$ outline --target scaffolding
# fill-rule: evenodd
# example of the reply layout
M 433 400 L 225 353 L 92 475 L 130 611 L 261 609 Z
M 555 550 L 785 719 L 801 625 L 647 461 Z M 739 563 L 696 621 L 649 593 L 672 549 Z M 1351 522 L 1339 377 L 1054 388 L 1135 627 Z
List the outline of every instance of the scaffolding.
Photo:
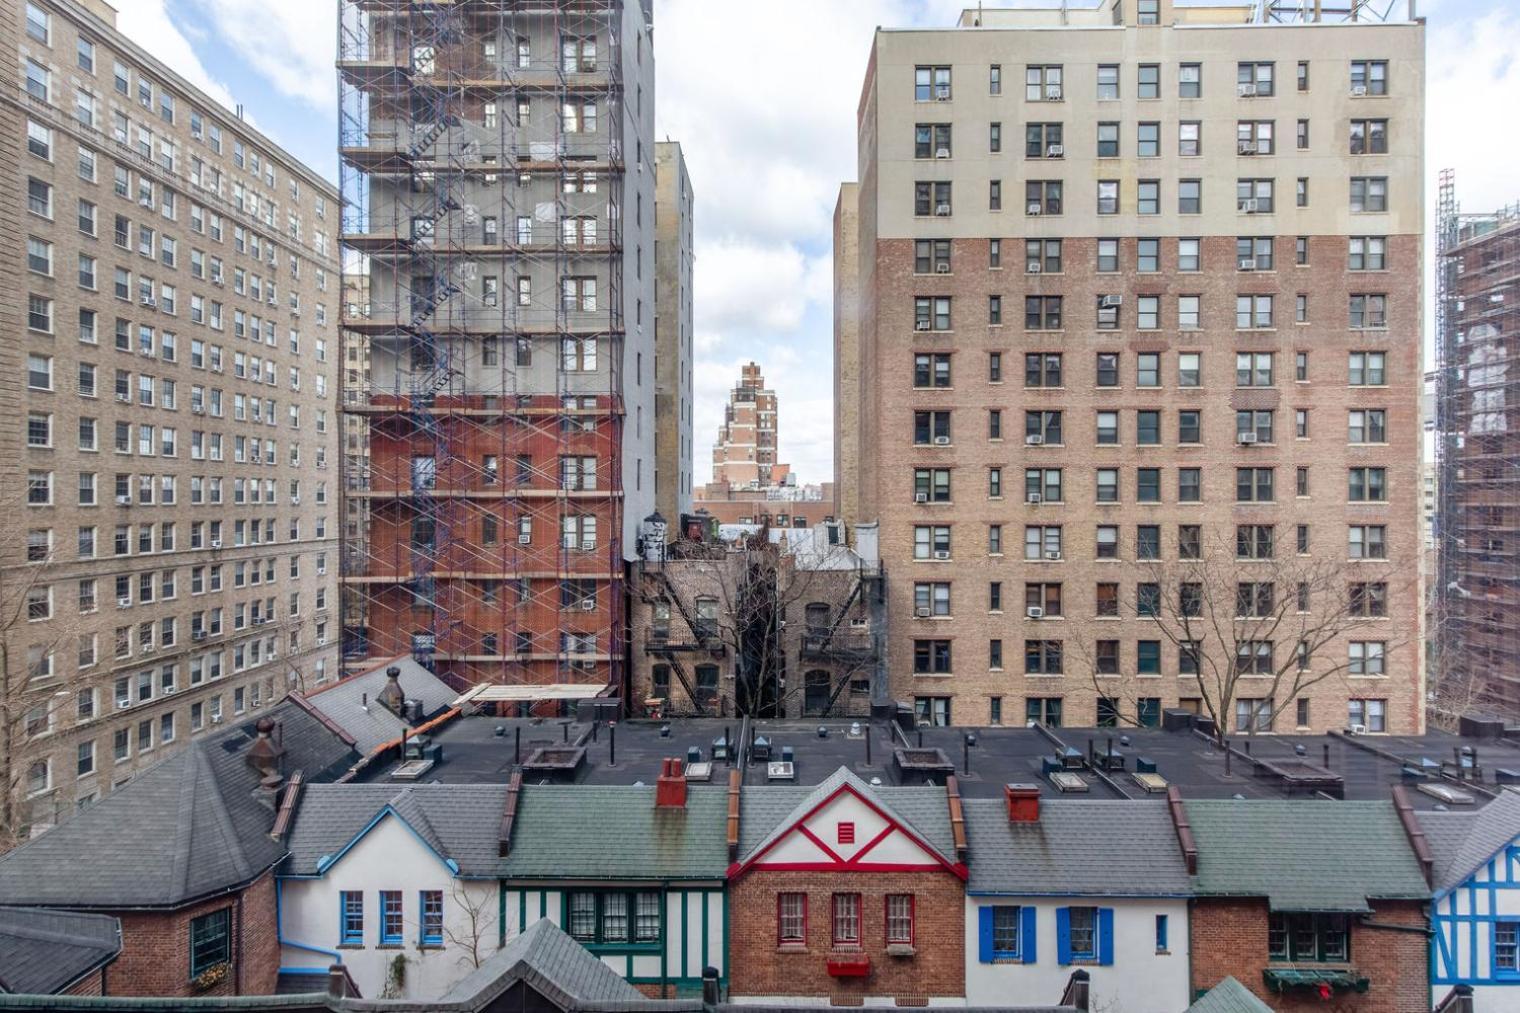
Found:
M 1437 501 L 1432 530 L 1437 558 L 1431 600 L 1434 717 L 1452 719 L 1477 709 L 1497 710 L 1503 717 L 1520 718 L 1520 571 L 1520 203 L 1486 214 L 1463 214 L 1456 199 L 1454 173 L 1448 168 L 1440 173 L 1437 211 L 1435 444 Z
M 344 0 L 339 6 L 340 137 L 345 348 L 343 517 L 344 654 L 349 663 L 407 653 L 459 688 L 480 684 L 621 686 L 625 656 L 622 471 L 624 326 L 622 213 L 625 11 L 621 0 Z

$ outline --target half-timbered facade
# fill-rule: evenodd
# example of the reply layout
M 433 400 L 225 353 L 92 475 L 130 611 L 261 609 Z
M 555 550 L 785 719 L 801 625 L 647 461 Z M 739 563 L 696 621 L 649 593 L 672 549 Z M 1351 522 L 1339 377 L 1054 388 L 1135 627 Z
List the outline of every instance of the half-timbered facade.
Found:
M 1418 820 L 1429 844 L 1433 867 L 1433 887 L 1430 966 L 1433 996 L 1438 999 L 1456 985 L 1472 986 L 1476 1009 L 1520 1009 L 1520 793 L 1507 791 L 1476 812 L 1423 812 Z
M 962 910 L 966 874 L 964 829 L 953 787 L 882 787 L 868 784 L 843 767 L 815 788 L 767 788 L 743 793 L 736 860 L 728 872 L 735 945 L 745 956 L 731 966 L 730 992 L 739 1001 L 806 998 L 852 1002 L 908 1002 L 964 998 Z

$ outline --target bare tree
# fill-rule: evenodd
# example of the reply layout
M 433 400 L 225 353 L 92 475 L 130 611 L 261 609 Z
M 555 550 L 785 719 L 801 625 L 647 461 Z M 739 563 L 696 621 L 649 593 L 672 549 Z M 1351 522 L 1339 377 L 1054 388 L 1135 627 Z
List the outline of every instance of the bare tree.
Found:
M 444 924 L 444 934 L 448 943 L 460 949 L 459 963 L 466 963 L 473 969 L 478 969 L 489 954 L 485 951 L 489 940 L 496 937 L 496 921 L 494 911 L 493 895 L 485 891 L 474 897 L 456 878 L 451 884 L 451 898 L 464 915 L 462 924 L 454 925 L 446 918 Z
M 26 634 L 31 618 L 32 592 L 43 584 L 53 559 L 50 552 L 45 560 L 28 564 L 24 577 L 0 595 L 0 854 L 26 840 L 26 829 L 31 821 L 23 783 L 28 775 L 28 765 L 20 754 L 29 733 L 29 715 L 37 706 L 45 704 L 51 711 L 67 693 L 66 688 L 58 688 L 44 701 L 26 698 L 35 680 L 28 651 L 38 646 L 44 658 L 51 659 L 60 641 L 50 633 L 46 642 L 32 643 Z
M 1386 657 L 1411 638 L 1402 630 L 1392 637 L 1385 619 L 1390 595 L 1404 591 L 1412 581 L 1396 580 L 1389 566 L 1373 562 L 1346 563 L 1282 552 L 1270 526 L 1240 525 L 1234 538 L 1184 548 L 1188 558 L 1138 561 L 1130 572 L 1138 579 L 1132 594 L 1116 585 L 1100 585 L 1098 611 L 1150 620 L 1157 638 L 1176 652 L 1183 676 L 1195 676 L 1201 712 L 1213 721 L 1216 739 L 1223 741 L 1244 700 L 1249 711 L 1236 725 L 1247 734 L 1273 729 L 1279 716 L 1313 687 L 1351 675 L 1358 666 L 1369 672 L 1386 664 Z M 1113 719 L 1133 724 L 1138 722 L 1138 690 L 1135 679 L 1120 677 L 1117 656 L 1106 652 L 1099 641 L 1081 640 L 1077 649 L 1087 662 L 1097 696 L 1115 701 Z M 1361 631 L 1370 636 L 1361 654 L 1354 655 L 1345 644 Z

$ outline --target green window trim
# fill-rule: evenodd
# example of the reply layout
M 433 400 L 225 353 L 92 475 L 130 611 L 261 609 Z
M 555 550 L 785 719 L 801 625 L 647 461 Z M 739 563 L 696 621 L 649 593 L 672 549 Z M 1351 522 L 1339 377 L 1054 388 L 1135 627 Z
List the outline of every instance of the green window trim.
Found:
M 639 949 L 654 952 L 659 950 L 664 939 L 665 913 L 661 892 L 653 890 L 576 890 L 563 893 L 561 924 L 570 935 L 589 949 L 606 948 L 621 950 Z
M 189 976 L 192 980 L 212 967 L 231 961 L 231 907 L 226 907 L 193 918 L 189 924 L 190 954 Z

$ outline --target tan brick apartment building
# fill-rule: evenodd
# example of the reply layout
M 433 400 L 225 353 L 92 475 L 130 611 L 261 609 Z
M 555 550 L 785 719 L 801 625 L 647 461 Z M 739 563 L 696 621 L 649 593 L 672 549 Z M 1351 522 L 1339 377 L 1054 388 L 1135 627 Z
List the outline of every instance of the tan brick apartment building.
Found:
M 740 380 L 730 392 L 730 398 L 712 450 L 713 484 L 726 484 L 738 487 L 779 485 L 790 472 L 789 465 L 779 464 L 777 456 L 778 422 L 776 392 L 766 386 L 758 363 L 750 362 L 742 366 Z
M 113 9 L 95 0 L 17 0 L 0 8 L 0 39 L 11 54 L 0 108 L 0 222 L 3 349 L 6 415 L 0 457 L 7 465 L 0 589 L 6 617 L 0 719 L 8 832 L 51 824 L 200 732 L 334 674 L 336 661 L 336 426 L 337 195 L 331 185 L 115 31 Z
M 694 192 L 680 143 L 668 140 L 654 143 L 656 184 L 655 267 L 655 506 L 672 526 L 691 508 L 693 455 L 692 417 L 693 413 L 694 320 L 693 297 L 694 233 Z
M 839 415 L 837 460 L 860 462 L 841 473 L 840 501 L 859 519 L 880 519 L 883 564 L 891 571 L 889 660 L 893 693 L 935 723 L 1154 723 L 1164 707 L 1200 707 L 1199 681 L 1184 675 L 1185 651 L 1143 611 L 1145 570 L 1215 546 L 1227 562 L 1242 552 L 1239 582 L 1260 586 L 1290 564 L 1329 567 L 1336 589 L 1288 618 L 1307 625 L 1331 598 L 1365 609 L 1354 640 L 1337 635 L 1310 654 L 1331 675 L 1291 698 L 1273 698 L 1273 680 L 1241 678 L 1228 725 L 1418 731 L 1424 723 L 1418 630 L 1423 23 L 1252 24 L 1252 7 L 1176 8 L 1164 0 L 1081 12 L 968 10 L 953 29 L 877 31 L 859 104 L 859 182 L 844 185 L 835 219 Z M 1295 654 L 1295 636 L 1250 645 L 1278 665 Z

